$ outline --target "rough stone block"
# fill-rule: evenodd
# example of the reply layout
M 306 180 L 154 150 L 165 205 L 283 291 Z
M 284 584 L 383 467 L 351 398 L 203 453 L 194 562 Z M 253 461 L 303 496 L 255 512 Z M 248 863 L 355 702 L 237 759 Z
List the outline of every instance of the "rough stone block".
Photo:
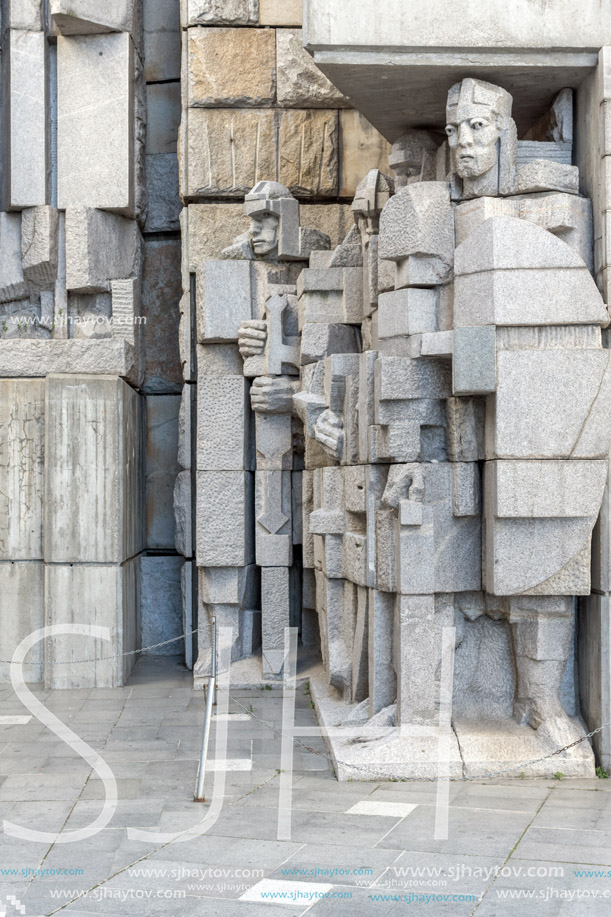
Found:
M 456 207 L 455 214 L 456 238 L 457 246 L 461 245 L 474 230 L 486 220 L 496 216 L 505 216 L 529 221 L 554 234 L 561 233 L 562 240 L 579 255 L 591 271 L 593 266 L 592 255 L 592 203 L 587 199 L 571 194 L 548 192 L 544 196 L 532 197 L 493 198 L 485 197 L 463 202 Z M 534 246 L 541 256 L 541 240 Z M 512 245 L 507 245 L 506 250 L 511 250 Z M 523 240 L 530 238 L 524 234 Z
M 302 23 L 302 4 L 301 0 L 259 0 L 259 21 L 261 26 L 300 26 Z
M 50 0 L 50 12 L 55 26 L 62 35 L 89 35 L 110 32 L 132 32 L 134 28 L 134 20 L 137 4 L 132 0 L 106 0 L 101 4 L 96 0 Z
M 247 608 L 255 604 L 257 600 L 258 571 L 254 565 L 244 567 L 228 568 L 207 568 L 200 570 L 200 580 L 202 600 L 207 604 L 213 604 L 238 605 Z
M 55 373 L 76 374 L 81 373 L 121 375 L 135 384 L 134 359 L 134 348 L 123 340 L 19 340 L 14 339 L 0 341 L 0 377 L 42 377 Z
M 21 247 L 23 272 L 26 280 L 41 285 L 54 285 L 57 277 L 58 259 L 58 231 L 59 217 L 58 212 L 55 208 L 47 206 L 26 209 L 22 212 L 21 229 Z
M 145 151 L 147 155 L 156 154 L 176 153 L 181 111 L 180 82 L 175 82 L 147 85 L 146 90 L 147 125 Z
M 47 638 L 45 649 L 45 688 L 50 689 L 65 689 L 91 687 L 115 687 L 125 684 L 136 659 L 134 655 L 121 657 L 116 655 L 136 649 L 140 644 L 138 620 L 139 594 L 139 558 L 133 558 L 121 566 L 69 564 L 49 564 L 45 566 L 45 622 L 49 625 L 56 624 L 85 623 L 109 628 L 111 639 L 107 641 L 86 636 L 63 636 Z
M 19 643 L 34 631 L 44 627 L 44 565 L 40 563 L 0 563 L 0 618 L 2 625 L 0 632 L 0 659 L 10 660 Z M 44 641 L 40 641 L 30 651 L 23 666 L 24 681 L 37 683 L 43 681 L 43 657 Z M 5 662 L 0 662 L 0 683 L 10 683 L 10 665 Z
M 31 379 L 13 380 L 3 379 L 0 383 L 0 561 L 42 559 L 42 529 L 44 494 L 44 381 Z
M 191 471 L 181 471 L 176 477 L 173 499 L 175 526 L 175 544 L 177 552 L 186 557 L 192 557 L 192 498 Z
M 495 517 L 553 518 L 575 518 L 598 515 L 607 475 L 607 461 L 502 461 L 488 462 L 486 466 L 487 489 L 494 505 Z
M 141 551 L 144 546 L 142 494 L 141 419 L 140 396 L 121 379 L 108 376 L 56 376 L 46 377 L 46 434 L 45 457 L 46 493 L 44 533 L 45 560 L 49 563 L 120 563 Z
M 254 562 L 254 547 L 251 533 L 254 527 L 250 516 L 253 497 L 253 472 L 231 471 L 199 471 L 197 477 L 197 562 L 199 566 L 226 567 L 244 566 Z
M 350 106 L 349 102 L 317 67 L 312 58 L 303 48 L 301 29 L 276 29 L 277 101 L 280 106 L 293 108 L 341 108 Z
M 180 226 L 180 216 L 182 205 L 179 194 L 179 172 L 177 155 L 173 153 L 167 154 L 155 154 L 146 156 L 146 178 L 147 214 L 144 228 L 147 233 L 177 231 Z
M 187 61 L 188 75 L 187 104 L 191 107 L 241 107 L 270 105 L 274 102 L 276 88 L 275 35 L 274 30 L 217 28 L 189 29 L 187 40 Z
M 179 305 L 181 294 L 181 250 L 180 241 L 176 239 L 146 239 L 143 247 L 142 302 L 142 313 L 147 322 L 142 326 L 145 354 L 143 390 L 149 393 L 160 393 L 179 392 L 182 386 L 182 375 L 178 341 Z
M 178 440 L 178 417 L 181 399 L 179 395 L 158 395 L 145 398 L 146 412 L 146 455 L 145 462 L 146 514 L 146 548 L 173 550 L 175 543 L 175 520 L 173 502 L 173 496 L 175 481 L 180 469 L 177 462 Z
M 581 268 L 530 270 L 499 270 L 456 277 L 455 286 L 454 311 L 456 326 L 493 324 L 510 326 L 576 324 L 604 324 L 604 303 L 585 265 Z
M 140 309 L 140 283 L 134 279 L 111 281 L 112 331 L 113 337 L 125 340 L 133 346 L 139 347 L 141 342 Z
M 474 398 L 449 398 L 446 403 L 446 446 L 448 459 L 453 462 L 471 462 L 483 460 L 485 454 L 484 445 L 484 429 L 485 407 L 483 400 Z
M 203 285 L 204 299 L 198 311 L 198 340 L 208 343 L 220 343 L 237 341 L 240 322 L 253 318 L 254 280 L 251 263 L 247 261 L 209 261 L 204 265 L 203 276 Z
M 518 167 L 516 192 L 522 194 L 549 191 L 556 191 L 579 194 L 579 169 L 575 166 L 563 164 L 546 159 L 535 159 Z
M 493 216 L 474 229 L 465 242 L 457 248 L 454 267 L 456 275 L 460 276 L 496 270 L 533 270 L 579 268 L 583 267 L 582 259 L 561 239 L 532 222 L 520 220 L 510 216 Z
M 449 279 L 454 258 L 454 222 L 450 199 L 449 186 L 444 182 L 422 182 L 406 186 L 387 202 L 380 216 L 379 258 L 397 262 L 397 275 L 396 286 L 420 285 L 429 286 L 445 282 Z
M 133 217 L 135 204 L 134 171 L 134 79 L 133 44 L 127 32 L 119 34 L 58 37 L 58 209 L 84 205 L 119 212 Z M 96 0 L 92 0 L 95 7 L 101 6 Z
M 460 327 L 455 329 L 453 337 L 453 395 L 486 394 L 496 391 L 496 329 L 492 324 L 478 327 Z
M 142 646 L 151 646 L 177 637 L 183 634 L 183 612 L 182 603 L 181 572 L 184 561 L 182 557 L 169 556 L 165 557 L 143 556 L 140 559 L 140 609 Z M 184 640 L 177 641 L 149 650 L 145 655 L 162 656 L 184 656 Z
M 275 112 L 268 110 L 189 109 L 185 117 L 187 131 L 186 150 L 186 166 L 183 170 L 183 196 L 188 198 L 225 196 L 242 198 L 259 181 L 276 175 L 278 147 Z
M 190 25 L 252 25 L 257 24 L 258 16 L 258 9 L 260 0 L 186 0 L 186 22 L 183 22 L 183 26 Z
M 453 513 L 456 517 L 479 516 L 481 502 L 480 491 L 480 478 L 478 468 L 475 463 L 466 463 L 458 462 L 452 464 L 452 479 Z
M 300 204 L 300 218 L 302 226 L 311 227 L 327 234 L 330 238 L 332 248 L 340 244 L 354 224 L 354 220 L 350 204 Z
M 359 351 L 359 343 L 356 331 L 352 326 L 340 324 L 308 323 L 303 329 L 301 341 L 301 361 L 302 365 L 316 362 L 334 353 L 355 353 Z
M 8 35 L 8 55 L 10 98 L 10 120 L 7 133 L 9 138 L 4 163 L 6 193 L 9 206 L 17 209 L 43 205 L 48 202 L 49 142 L 46 114 L 47 84 L 46 41 L 44 32 L 11 29 Z
M 169 3 L 165 0 L 144 0 L 143 16 L 144 38 L 144 77 L 147 82 L 155 82 L 165 80 L 180 80 L 181 62 L 181 40 L 179 3 Z
M 2 255 L 0 262 L 0 302 L 4 302 L 22 299 L 28 297 L 28 288 L 23 275 L 21 247 L 21 215 L 17 213 L 0 213 L 0 248 Z
M 66 209 L 66 285 L 68 290 L 79 293 L 92 293 L 108 291 L 112 279 L 126 279 L 138 275 L 140 260 L 141 236 L 136 222 L 115 214 L 82 206 L 73 206 Z
M 222 251 L 235 238 L 248 228 L 249 221 L 242 204 L 223 204 L 208 203 L 204 204 L 190 204 L 185 212 L 187 224 L 183 240 L 183 244 L 187 258 L 187 271 L 194 273 L 201 272 L 206 261 L 218 258 Z
M 435 596 L 403 595 L 397 598 L 395 637 L 395 664 L 397 671 L 397 722 L 401 725 L 432 725 L 437 723 L 437 674 L 441 653 L 441 643 L 435 620 Z
M 447 398 L 450 394 L 450 369 L 445 360 L 419 360 L 407 358 L 380 356 L 375 365 L 376 401 L 402 401 L 426 398 Z
M 272 675 L 281 673 L 284 657 L 284 629 L 290 626 L 290 595 L 289 570 L 284 567 L 264 567 L 261 572 L 262 618 L 263 664 L 264 675 Z
M 485 501 L 486 510 L 485 579 L 486 592 L 496 595 L 536 594 L 545 596 L 560 595 L 587 595 L 590 591 L 590 540 L 595 518 L 575 518 L 567 519 L 543 518 L 493 519 Z
M 497 356 L 498 380 L 495 407 L 496 420 L 493 429 L 487 416 L 486 449 L 488 458 L 606 458 L 608 446 L 607 393 L 608 354 L 605 350 L 498 351 Z M 529 429 L 529 437 L 525 438 L 522 431 Z
M 437 296 L 436 291 L 426 289 L 410 288 L 380 294 L 378 301 L 377 328 L 378 338 L 382 340 L 391 338 L 437 331 Z
M 518 141 L 517 162 L 519 167 L 534 160 L 548 160 L 565 165 L 572 165 L 572 142 L 555 142 L 533 141 Z
M 39 31 L 43 28 L 42 9 L 42 4 L 41 0 L 10 0 L 8 11 L 8 27 L 12 29 L 26 30 L 35 32 Z
M 378 169 L 385 174 L 390 174 L 389 160 L 391 145 L 358 111 L 340 111 L 339 116 L 339 197 L 351 198 L 355 196 L 358 185 L 371 169 Z
M 197 461 L 198 470 L 223 471 L 253 470 L 254 465 L 251 428 L 251 413 L 249 399 L 249 385 L 244 376 L 232 375 L 219 375 L 207 373 L 199 376 L 197 390 L 198 402 Z
M 298 197 L 322 197 L 337 196 L 338 190 L 338 111 L 314 110 L 287 110 L 278 112 L 278 147 L 279 151 L 278 170 L 278 180 L 285 185 Z

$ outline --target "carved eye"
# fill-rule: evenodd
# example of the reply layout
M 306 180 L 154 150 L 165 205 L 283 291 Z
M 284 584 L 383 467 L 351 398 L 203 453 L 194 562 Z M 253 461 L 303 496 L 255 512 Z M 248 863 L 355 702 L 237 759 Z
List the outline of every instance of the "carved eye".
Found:
M 482 119 L 475 119 L 471 121 L 471 126 L 474 131 L 480 130 L 487 126 L 487 122 Z
M 445 129 L 445 131 L 448 137 L 453 137 L 456 133 L 456 127 L 453 125 L 447 125 Z

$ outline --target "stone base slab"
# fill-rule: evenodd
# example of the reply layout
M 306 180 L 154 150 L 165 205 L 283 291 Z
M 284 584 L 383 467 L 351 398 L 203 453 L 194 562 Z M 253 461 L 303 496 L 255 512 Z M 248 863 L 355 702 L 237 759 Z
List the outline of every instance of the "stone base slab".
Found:
M 525 763 L 551 754 L 564 744 L 574 741 L 586 733 L 578 716 L 568 719 L 570 734 L 565 741 L 552 739 L 541 735 L 529 726 L 522 726 L 511 719 L 487 721 L 454 720 L 454 726 L 464 764 L 464 777 L 484 776 L 514 766 L 515 770 L 503 775 L 508 778 L 521 776 L 549 778 L 561 773 L 563 777 L 588 778 L 595 777 L 595 758 L 588 739 L 565 752 L 530 765 Z
M 353 728 L 346 727 L 346 737 L 339 735 L 326 736 L 324 739 L 339 781 L 352 780 L 412 780 L 433 779 L 437 777 L 440 748 L 440 738 L 430 729 L 401 730 L 395 727 L 380 731 L 380 738 L 360 741 Z M 319 670 L 310 680 L 310 690 L 320 725 L 327 728 L 340 727 L 353 708 L 345 704 L 335 689 L 327 685 L 323 671 Z M 448 755 L 443 770 L 444 775 L 448 773 L 451 779 L 460 779 L 464 773 L 456 735 L 452 732 L 446 740 L 447 744 L 442 750 L 443 755 Z M 367 735 L 367 726 L 359 728 L 364 739 Z

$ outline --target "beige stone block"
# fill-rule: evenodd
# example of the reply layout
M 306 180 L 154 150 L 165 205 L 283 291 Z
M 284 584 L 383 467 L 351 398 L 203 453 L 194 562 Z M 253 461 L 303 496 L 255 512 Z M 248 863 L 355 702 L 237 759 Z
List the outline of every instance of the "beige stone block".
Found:
M 141 397 L 121 379 L 110 376 L 79 376 L 57 375 L 46 379 L 45 507 L 44 546 L 45 561 L 53 563 L 121 563 L 144 548 L 142 493 Z
M 350 103 L 345 97 L 316 66 L 311 56 L 303 47 L 301 29 L 276 29 L 277 86 L 277 98 L 279 106 L 301 108 L 313 108 L 350 107 Z
M 34 631 L 44 627 L 43 591 L 44 583 L 44 565 L 40 563 L 0 563 L 0 661 L 0 683 L 10 683 L 10 665 L 5 661 L 10 660 L 19 643 Z M 41 682 L 43 678 L 43 641 L 39 641 L 28 653 L 23 669 L 25 682 Z
M 338 111 L 287 110 L 278 112 L 279 123 L 278 136 L 279 151 L 278 162 L 278 181 L 290 188 L 293 194 L 303 197 L 323 197 L 336 196 L 338 189 Z
M 317 203 L 315 204 L 301 204 L 300 209 L 300 221 L 302 226 L 319 230 L 327 234 L 331 240 L 331 247 L 334 248 L 342 242 L 354 225 L 354 218 L 350 204 L 327 204 Z
M 47 689 L 63 689 L 93 687 L 116 687 L 125 683 L 137 657 L 117 655 L 136 649 L 140 643 L 138 619 L 139 573 L 139 559 L 134 558 L 122 566 L 106 565 L 71 565 L 53 564 L 45 566 L 45 621 L 47 625 L 62 624 L 85 624 L 108 628 L 110 640 L 104 640 L 82 635 L 65 635 L 47 638 L 45 649 L 45 685 Z
M 302 23 L 302 0 L 259 0 L 260 11 L 259 12 L 259 21 L 262 26 L 300 26 Z
M 273 30 L 233 28 L 203 28 L 191 28 L 188 33 L 188 106 L 193 107 L 204 107 L 264 105 L 272 104 L 275 96 L 276 70 L 275 34 Z
M 340 111 L 339 116 L 339 157 L 340 163 L 339 170 L 340 196 L 350 198 L 354 197 L 358 185 L 371 169 L 379 169 L 386 174 L 390 174 L 389 158 L 391 146 L 385 138 L 357 111 Z
M 218 259 L 222 251 L 226 247 L 239 235 L 248 229 L 249 221 L 242 204 L 211 204 L 190 204 L 187 211 L 188 228 L 182 244 L 187 247 L 188 267 L 190 274 L 200 271 L 207 260 Z
M 44 381 L 40 379 L 1 379 L 0 384 L 0 560 L 33 560 L 42 559 L 42 532 L 44 484 Z
M 242 198 L 259 180 L 273 179 L 276 175 L 277 149 L 276 115 L 272 110 L 188 109 L 186 181 L 182 194 L 188 198 L 225 196 Z

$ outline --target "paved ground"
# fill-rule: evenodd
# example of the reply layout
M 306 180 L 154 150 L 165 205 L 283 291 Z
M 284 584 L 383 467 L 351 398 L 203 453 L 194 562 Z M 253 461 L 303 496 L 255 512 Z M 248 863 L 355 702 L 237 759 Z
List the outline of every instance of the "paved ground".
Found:
M 200 821 L 209 808 L 192 803 L 203 714 L 202 694 L 191 690 L 191 675 L 173 659 L 140 661 L 126 689 L 36 693 L 37 697 L 104 757 L 118 780 L 119 803 L 111 823 L 93 837 L 74 843 L 33 842 L 0 833 L 0 914 L 51 915 L 152 915 L 264 917 L 276 914 L 312 915 L 441 914 L 501 917 L 508 915 L 600 915 L 609 913 L 611 898 L 611 780 L 573 781 L 516 781 L 450 784 L 449 840 L 435 841 L 436 788 L 434 783 L 336 783 L 319 739 L 301 739 L 313 752 L 296 747 L 291 840 L 277 840 L 280 739 L 251 714 L 279 727 L 282 703 L 279 690 L 237 690 L 230 706 L 229 734 L 225 796 L 219 817 L 205 835 L 182 843 L 128 838 L 128 827 L 166 834 L 185 831 Z M 0 816 L 16 825 L 61 836 L 90 824 L 101 812 L 104 784 L 70 748 L 34 719 L 23 725 L 0 725 Z M 28 714 L 8 687 L 0 690 L 0 717 Z M 316 724 L 307 691 L 298 689 L 296 723 Z

